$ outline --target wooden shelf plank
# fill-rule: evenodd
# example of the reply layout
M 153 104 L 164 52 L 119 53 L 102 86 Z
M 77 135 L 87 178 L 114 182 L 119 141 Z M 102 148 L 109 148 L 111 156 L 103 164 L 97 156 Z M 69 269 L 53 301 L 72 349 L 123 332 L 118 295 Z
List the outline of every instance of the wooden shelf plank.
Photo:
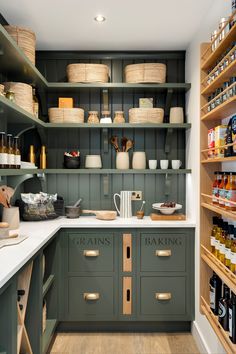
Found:
M 230 271 L 227 267 L 214 256 L 205 246 L 201 245 L 201 257 L 206 264 L 216 273 L 229 288 L 235 292 L 236 292 L 236 275 Z
M 55 276 L 52 274 L 51 274 L 43 285 L 43 296 L 44 298 L 50 288 L 54 281 Z
M 203 121 L 214 120 L 224 119 L 233 114 L 235 114 L 236 110 L 236 96 L 234 96 L 230 99 L 229 99 L 220 105 L 216 108 L 201 117 L 202 122 Z
M 201 299 L 201 308 L 203 313 L 204 313 L 212 327 L 216 334 L 220 340 L 227 353 L 236 353 L 236 344 L 232 343 L 229 337 L 229 333 L 225 331 L 218 321 L 218 317 L 214 315 L 210 308 L 210 307 L 207 302 L 202 296 Z
M 223 71 L 222 72 L 211 84 L 207 86 L 202 90 L 201 95 L 208 95 L 213 92 L 223 84 L 224 82 L 229 81 L 229 79 L 235 75 L 236 69 L 236 60 L 235 60 L 229 64 L 227 68 Z
M 201 68 L 202 70 L 206 70 L 212 66 L 213 66 L 216 61 L 217 61 L 221 54 L 229 48 L 232 43 L 232 42 L 236 41 L 236 24 L 234 24 L 234 25 L 227 34 L 224 39 L 218 46 L 214 52 L 212 52 L 211 53 L 202 64 Z M 211 43 L 209 43 L 209 50 L 211 51 Z
M 46 328 L 44 334 L 43 332 L 42 341 L 42 352 L 45 353 L 46 353 L 50 343 L 55 331 L 57 323 L 57 320 L 55 319 L 50 319 L 46 320 Z
M 204 208 L 212 211 L 223 216 L 232 220 L 236 220 L 236 212 L 231 211 L 227 211 L 220 207 L 218 207 L 210 203 L 201 202 L 201 206 Z
M 229 162 L 236 161 L 236 156 L 231 156 L 231 157 L 215 158 L 211 158 L 203 160 L 201 160 L 201 162 L 202 164 L 213 163 L 225 162 Z

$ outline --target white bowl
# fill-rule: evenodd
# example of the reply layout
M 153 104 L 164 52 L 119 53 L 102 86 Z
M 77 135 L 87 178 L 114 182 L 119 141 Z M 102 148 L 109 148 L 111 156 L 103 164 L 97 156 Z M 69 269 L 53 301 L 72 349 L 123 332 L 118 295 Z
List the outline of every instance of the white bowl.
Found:
M 85 162 L 85 168 L 95 168 L 100 169 L 102 168 L 102 164 L 101 157 L 100 155 L 86 155 Z
M 172 208 L 165 207 L 161 207 L 161 205 L 164 203 L 154 203 L 152 206 L 152 208 L 159 211 L 163 214 L 165 215 L 169 215 L 173 214 L 176 210 L 178 210 L 182 209 L 182 205 L 178 204 L 176 204 L 176 206 Z

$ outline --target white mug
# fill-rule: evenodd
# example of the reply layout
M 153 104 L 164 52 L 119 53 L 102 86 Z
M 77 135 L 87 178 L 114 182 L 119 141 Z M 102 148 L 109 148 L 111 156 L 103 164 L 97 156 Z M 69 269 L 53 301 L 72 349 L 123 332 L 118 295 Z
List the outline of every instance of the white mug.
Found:
M 114 194 L 113 198 L 116 209 L 121 218 L 131 218 L 132 216 L 132 207 L 131 203 L 132 191 L 121 191 L 120 194 L 116 193 Z M 120 209 L 118 209 L 116 202 L 116 197 L 119 197 L 120 199 Z
M 160 160 L 160 165 L 161 169 L 168 169 L 169 161 L 167 160 Z
M 149 169 L 156 169 L 157 167 L 157 160 L 149 160 Z
M 135 169 L 139 170 L 146 169 L 146 153 L 144 152 L 134 152 L 133 155 L 132 164 L 132 168 Z
M 173 160 L 171 161 L 172 165 L 172 169 L 179 169 L 181 167 L 182 163 L 180 160 Z

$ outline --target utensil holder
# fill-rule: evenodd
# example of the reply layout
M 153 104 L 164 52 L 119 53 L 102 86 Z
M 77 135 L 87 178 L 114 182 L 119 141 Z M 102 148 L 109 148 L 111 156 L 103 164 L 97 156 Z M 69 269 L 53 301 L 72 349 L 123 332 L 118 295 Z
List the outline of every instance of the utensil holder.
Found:
M 116 159 L 116 169 L 125 170 L 129 169 L 129 156 L 128 152 L 117 152 Z
M 19 211 L 19 207 L 11 207 L 9 208 L 3 208 L 3 212 L 2 219 L 3 222 L 7 222 L 9 225 L 9 230 L 15 230 L 19 229 L 20 222 Z

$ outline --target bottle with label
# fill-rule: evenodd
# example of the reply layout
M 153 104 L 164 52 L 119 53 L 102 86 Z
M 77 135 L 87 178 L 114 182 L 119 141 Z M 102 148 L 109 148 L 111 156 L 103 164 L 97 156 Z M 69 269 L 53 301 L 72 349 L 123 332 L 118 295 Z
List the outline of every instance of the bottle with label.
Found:
M 226 232 L 227 234 L 226 230 L 228 229 L 228 224 L 227 222 L 223 222 L 223 224 L 220 237 L 219 249 L 218 256 L 219 254 L 218 258 L 223 264 L 225 261 L 225 252 L 226 236 Z
M 225 145 L 228 145 L 232 143 L 233 142 L 232 139 L 232 118 L 231 118 L 228 123 L 226 132 L 225 141 Z M 224 157 L 228 157 L 232 156 L 233 151 L 233 147 L 231 146 L 227 146 L 229 147 L 225 147 L 224 152 Z
M 214 180 L 212 188 L 212 203 L 214 204 L 218 204 L 218 199 L 217 201 L 216 196 L 218 193 L 218 172 L 214 172 Z
M 219 206 L 224 208 L 225 204 L 224 200 L 221 200 L 226 198 L 225 197 L 225 191 L 228 179 L 227 173 L 224 172 L 223 175 L 223 177 L 219 187 L 219 197 L 222 198 L 219 201 Z
M 225 201 L 225 209 L 233 211 L 236 211 L 236 204 L 232 204 L 235 203 L 236 203 L 236 180 L 235 182 L 236 173 L 232 172 L 230 172 L 227 184 L 225 190 L 225 199 L 227 199 L 227 201 Z
M 36 95 L 36 90 L 37 89 L 33 88 L 33 113 L 38 119 L 39 117 L 39 101 Z
M 40 159 L 40 169 L 46 169 L 47 165 L 46 149 L 47 148 L 43 145 L 41 148 Z
M 218 222 L 218 217 L 214 216 L 213 219 L 213 228 L 212 228 L 210 240 L 211 240 L 211 251 L 214 255 L 215 251 L 215 236 L 217 232 Z
M 21 153 L 19 147 L 19 137 L 15 136 L 17 137 L 14 137 L 14 151 L 15 163 L 15 167 L 16 169 L 20 169 L 21 167 Z
M 231 261 L 231 250 L 232 240 L 234 236 L 234 226 L 232 225 L 228 225 L 228 231 L 225 244 L 225 261 L 224 263 L 226 267 L 230 269 Z
M 36 162 L 36 157 L 34 147 L 34 145 L 30 145 L 29 158 L 29 162 L 30 162 L 35 164 Z
M 221 325 L 225 331 L 228 331 L 229 325 L 229 305 L 230 295 L 230 291 L 227 285 L 225 284 L 224 283 L 223 290 L 223 297 L 220 298 L 219 303 L 218 315 L 218 319 Z
M 231 298 L 229 304 L 229 337 L 231 341 L 235 344 L 236 344 L 236 296 L 232 291 L 231 294 Z
M 214 254 L 216 258 L 217 257 L 219 260 L 219 251 L 220 241 L 221 233 L 222 231 L 220 227 L 218 227 L 215 235 L 215 250 Z
M 7 153 L 6 140 L 6 136 L 5 132 L 0 132 L 0 168 L 3 169 L 8 167 L 8 158 Z
M 8 162 L 8 168 L 15 168 L 15 158 L 13 146 L 13 141 L 12 134 L 7 134 L 7 146 Z
M 213 276 L 210 279 L 210 284 L 209 282 L 210 288 L 210 307 L 212 311 L 215 315 L 218 315 L 218 311 L 219 299 L 221 298 L 222 294 L 221 295 L 222 287 L 222 282 L 220 278 L 213 272 Z
M 236 228 L 234 228 L 234 238 L 231 242 L 231 252 L 230 265 L 230 269 L 235 275 L 236 273 Z

